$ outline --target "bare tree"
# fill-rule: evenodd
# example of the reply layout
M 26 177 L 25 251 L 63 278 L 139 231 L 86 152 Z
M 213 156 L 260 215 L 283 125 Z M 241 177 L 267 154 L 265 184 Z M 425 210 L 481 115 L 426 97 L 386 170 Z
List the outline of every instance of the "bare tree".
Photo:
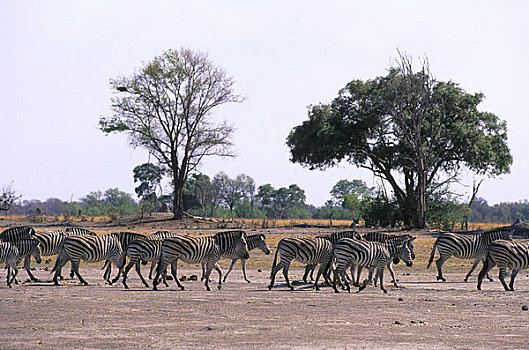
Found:
M 21 195 L 17 195 L 15 191 L 12 188 L 12 184 L 10 184 L 10 185 L 2 187 L 0 191 L 0 211 L 3 211 L 7 213 L 12 206 L 17 200 L 21 198 Z
M 229 102 L 242 102 L 244 98 L 235 94 L 233 88 L 234 80 L 211 62 L 206 54 L 192 51 L 188 49 L 166 51 L 146 64 L 137 72 L 129 77 L 119 77 L 109 82 L 116 94 L 112 101 L 112 110 L 114 114 L 110 117 L 100 119 L 100 128 L 104 133 L 121 132 L 128 135 L 130 144 L 134 147 L 140 147 L 146 149 L 164 166 L 169 170 L 174 191 L 173 212 L 175 219 L 181 219 L 183 214 L 183 202 L 182 197 L 183 187 L 190 173 L 194 171 L 204 158 L 208 156 L 233 157 L 231 136 L 235 128 L 226 122 L 215 123 L 210 114 L 218 107 Z

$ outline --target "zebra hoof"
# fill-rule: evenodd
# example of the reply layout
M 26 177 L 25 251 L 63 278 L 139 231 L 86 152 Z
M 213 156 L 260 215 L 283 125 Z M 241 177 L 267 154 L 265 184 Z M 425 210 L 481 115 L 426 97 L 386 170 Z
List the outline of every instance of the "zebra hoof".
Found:
M 382 289 L 385 294 L 387 294 L 387 290 L 386 289 Z
M 268 288 L 269 291 L 273 290 L 272 289 L 272 285 L 269 285 Z
M 221 288 L 221 285 L 218 285 L 218 290 L 221 290 L 222 286 Z
M 182 291 L 185 290 L 185 287 L 181 286 L 180 288 Z M 209 288 L 208 286 L 208 290 L 211 290 Z

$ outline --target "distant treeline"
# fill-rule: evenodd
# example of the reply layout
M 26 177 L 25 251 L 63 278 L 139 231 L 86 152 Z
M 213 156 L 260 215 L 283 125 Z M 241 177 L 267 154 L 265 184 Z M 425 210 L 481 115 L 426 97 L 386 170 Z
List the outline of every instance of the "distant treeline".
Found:
M 381 214 L 390 203 L 382 201 L 377 197 L 368 196 L 361 203 L 359 211 L 352 210 L 346 206 L 330 199 L 324 206 L 318 207 L 306 204 L 304 191 L 296 185 L 277 189 L 268 184 L 259 187 L 258 191 L 252 195 L 244 193 L 234 197 L 218 195 L 213 201 L 208 197 L 206 202 L 197 198 L 197 191 L 192 180 L 187 189 L 184 199 L 186 210 L 192 214 L 202 216 L 280 219 L 364 219 Z M 55 198 L 50 198 L 44 201 L 36 200 L 21 200 L 9 210 L 8 215 L 33 215 L 38 209 L 49 216 L 65 216 L 69 217 L 90 216 L 102 216 L 116 217 L 126 215 L 139 215 L 141 211 L 141 203 L 134 199 L 132 195 L 115 188 L 104 191 L 91 192 L 77 201 L 68 202 Z M 529 202 L 506 202 L 490 206 L 484 198 L 476 198 L 471 206 L 471 212 L 469 216 L 469 223 L 491 223 L 510 224 L 519 219 L 529 222 Z M 151 202 L 152 211 L 160 210 L 163 206 L 167 209 L 171 202 L 170 198 L 158 198 L 154 206 Z M 463 218 L 454 217 L 451 225 L 456 227 Z M 394 226 L 392 222 L 387 222 L 386 226 Z M 381 224 L 377 220 L 374 224 Z
M 489 206 L 486 200 L 482 198 L 476 198 L 471 206 L 471 210 L 470 221 L 477 223 L 495 223 L 510 224 L 514 223 L 517 219 L 521 219 L 523 221 L 529 221 L 529 204 L 528 200 L 517 202 L 508 202 L 496 204 L 492 206 Z

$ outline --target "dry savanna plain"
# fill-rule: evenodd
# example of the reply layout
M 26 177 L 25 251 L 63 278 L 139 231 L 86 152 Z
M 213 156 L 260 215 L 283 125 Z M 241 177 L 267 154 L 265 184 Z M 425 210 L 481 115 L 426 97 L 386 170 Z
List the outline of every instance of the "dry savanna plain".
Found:
M 200 266 L 179 263 L 178 274 L 187 290 L 180 291 L 174 281 L 168 281 L 169 289 L 161 284 L 159 292 L 143 287 L 135 271 L 130 270 L 128 282 L 130 289 L 126 290 L 121 283 L 106 285 L 102 278 L 102 263 L 92 264 L 81 263 L 80 272 L 90 285 L 82 286 L 75 280 L 67 278 L 57 287 L 51 282 L 54 257 L 44 258 L 41 264 L 33 263 L 34 273 L 42 282 L 24 282 L 27 277 L 25 270 L 20 271 L 21 284 L 7 288 L 3 277 L 0 286 L 0 349 L 151 349 L 157 349 L 280 348 L 352 349 L 361 348 L 421 349 L 486 348 L 529 348 L 529 313 L 524 306 L 529 304 L 529 280 L 527 271 L 519 273 L 514 292 L 504 292 L 497 278 L 497 268 L 492 271 L 495 282 L 484 281 L 482 292 L 476 289 L 476 280 L 481 264 L 466 284 L 463 279 L 472 261 L 450 258 L 443 268 L 447 282 L 437 282 L 435 265 L 426 267 L 437 231 L 394 231 L 399 234 L 409 233 L 418 238 L 415 242 L 416 259 L 411 269 L 399 264 L 394 267 L 400 288 L 393 287 L 386 269 L 384 281 L 389 293 L 385 294 L 378 288 L 369 285 L 364 291 L 334 293 L 331 287 L 324 286 L 317 292 L 312 290 L 312 285 L 301 282 L 304 266 L 293 262 L 289 273 L 296 289 L 289 291 L 280 272 L 272 291 L 268 291 L 270 269 L 277 244 L 281 238 L 295 236 L 309 237 L 342 229 L 338 227 L 280 227 L 242 226 L 248 234 L 265 233 L 272 254 L 267 256 L 260 251 L 252 251 L 247 264 L 249 283 L 244 282 L 239 262 L 219 291 L 216 287 L 218 274 L 212 273 L 212 292 L 206 292 L 203 282 L 188 280 L 189 275 L 200 275 Z M 102 234 L 110 232 L 129 231 L 149 234 L 161 229 L 196 235 L 209 235 L 222 230 L 220 226 L 193 221 L 179 222 L 130 220 L 114 224 L 84 222 L 76 224 Z M 64 223 L 45 222 L 31 225 L 38 231 L 49 231 L 64 228 Z M 0 219 L 0 229 L 28 223 Z M 225 272 L 230 262 L 224 259 L 219 263 Z M 226 228 L 240 227 L 239 223 L 223 223 Z M 148 275 L 148 266 L 141 266 L 144 276 Z M 62 274 L 68 275 L 69 263 Z M 360 233 L 370 230 L 358 227 Z

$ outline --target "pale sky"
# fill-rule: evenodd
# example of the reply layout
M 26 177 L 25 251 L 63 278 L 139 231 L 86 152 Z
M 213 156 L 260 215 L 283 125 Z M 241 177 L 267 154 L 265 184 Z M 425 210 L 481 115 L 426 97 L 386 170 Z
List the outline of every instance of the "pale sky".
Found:
M 251 176 L 258 186 L 267 183 L 277 188 L 295 183 L 305 190 L 308 203 L 320 206 L 329 198 L 332 186 L 341 179 L 363 179 L 369 185 L 375 185 L 372 174 L 347 164 L 325 171 L 311 171 L 290 161 L 286 138 L 291 129 L 307 119 L 307 105 L 331 102 L 344 85 L 355 78 L 365 80 L 384 75 L 399 50 L 417 59 L 427 56 L 433 76 L 442 81 L 453 80 L 468 92 L 484 92 L 486 99 L 479 109 L 491 112 L 507 121 L 509 144 L 514 160 L 510 175 L 484 181 L 479 194 L 491 204 L 529 199 L 528 103 L 529 97 L 529 1 L 242 1 L 34 1 L 0 0 L 0 186 L 10 185 L 26 199 L 46 199 L 51 197 L 76 200 L 91 192 L 115 187 L 134 195 L 132 168 L 147 161 L 146 151 L 130 149 L 125 136 L 104 134 L 97 128 L 100 117 L 109 115 L 111 90 L 107 81 L 120 75 L 127 75 L 165 50 L 183 47 L 205 52 L 236 81 L 235 89 L 248 98 L 245 102 L 222 107 L 214 113 L 216 119 L 229 121 L 238 128 L 234 136 L 238 158 L 206 158 L 200 170 L 211 177 L 222 170 L 232 178 L 241 173 Z M 466 177 L 466 185 L 472 184 L 472 177 Z

